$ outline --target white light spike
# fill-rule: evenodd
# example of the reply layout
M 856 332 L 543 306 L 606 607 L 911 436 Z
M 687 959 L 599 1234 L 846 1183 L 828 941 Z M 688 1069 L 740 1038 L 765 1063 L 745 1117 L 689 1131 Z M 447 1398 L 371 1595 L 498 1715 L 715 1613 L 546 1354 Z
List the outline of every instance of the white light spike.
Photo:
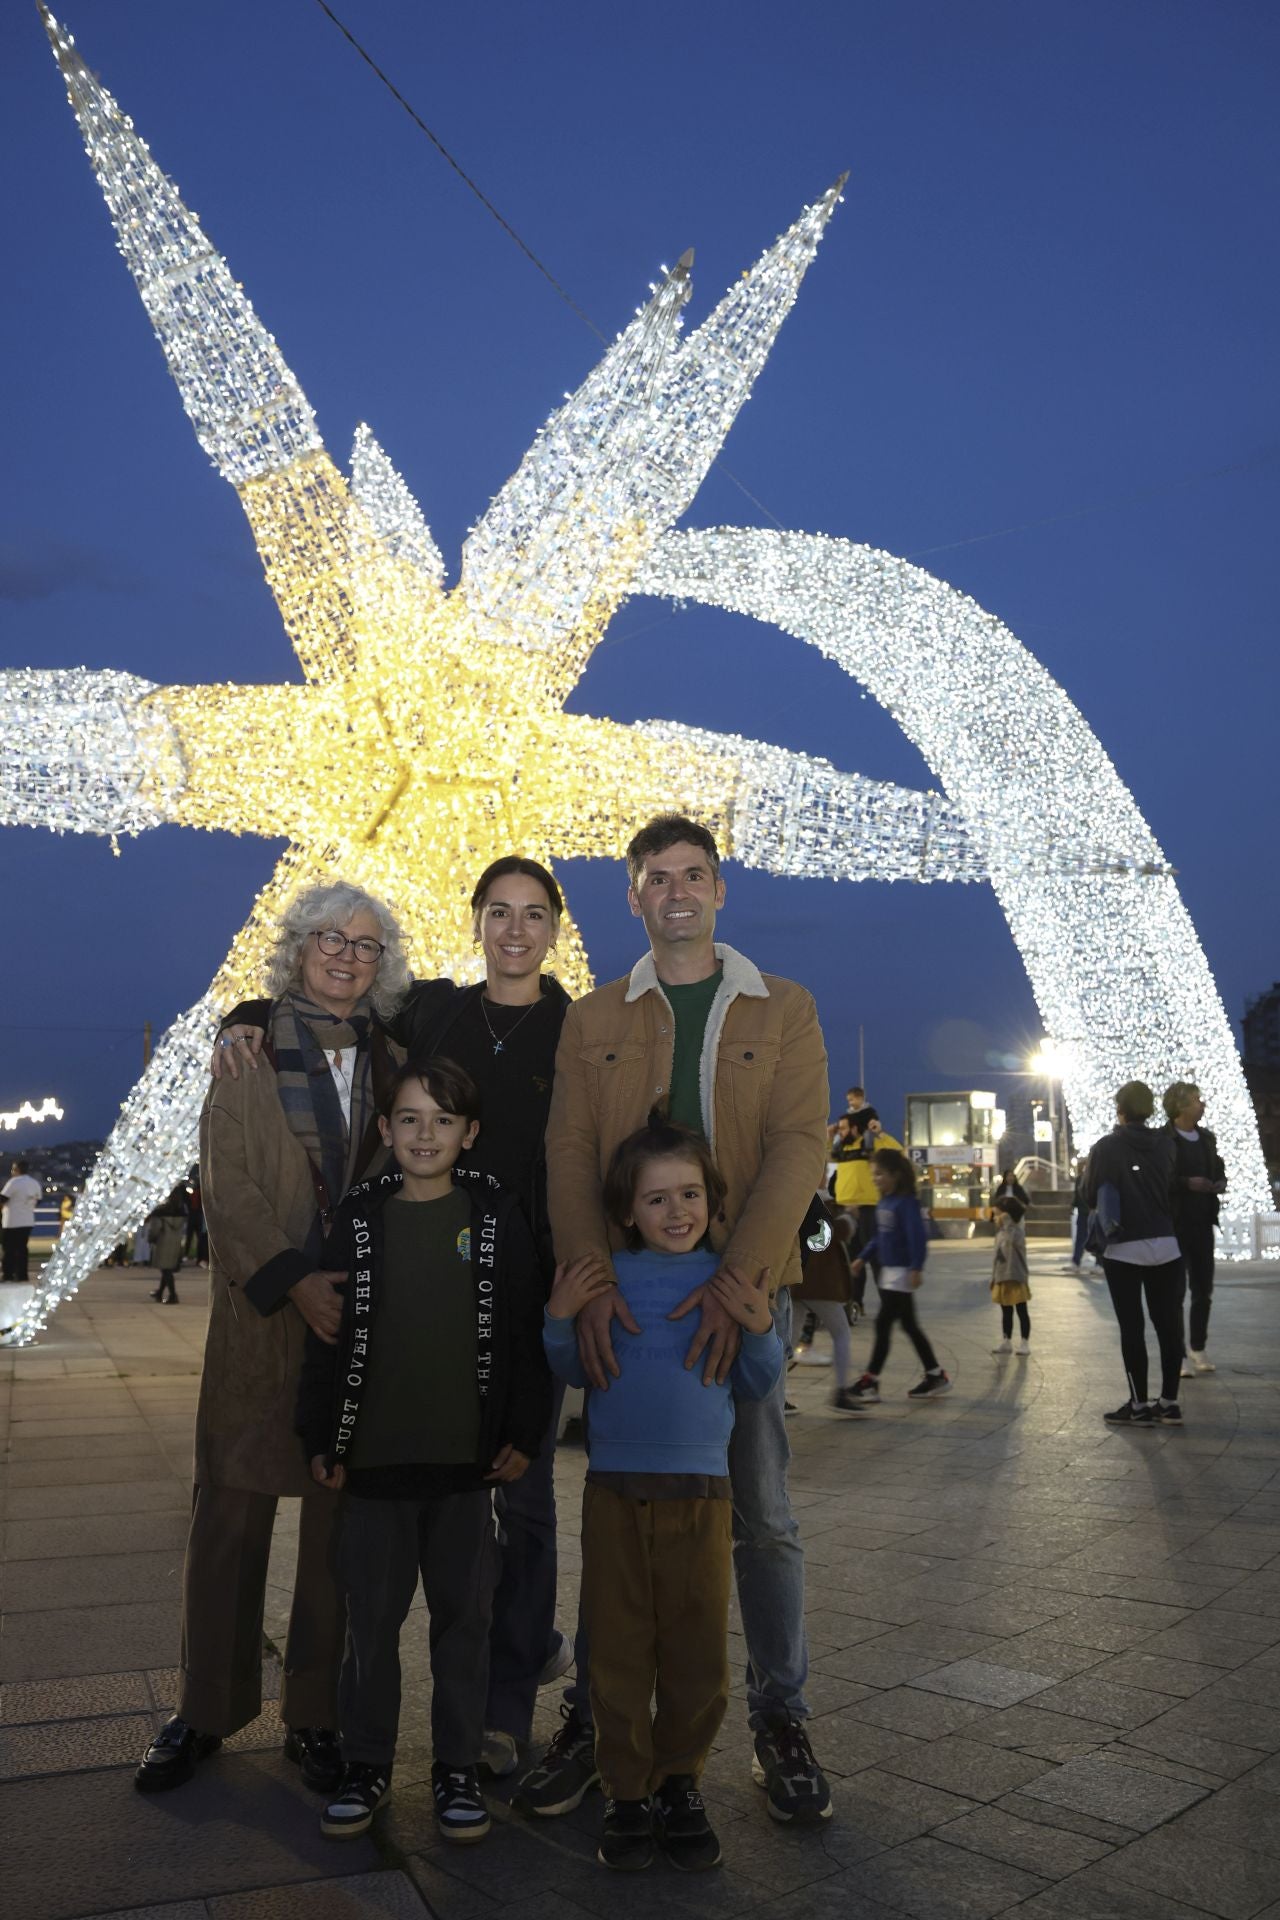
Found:
M 218 471 L 235 485 L 278 469 L 322 445 L 311 408 L 269 334 L 169 178 L 158 167 L 127 116 L 82 61 L 71 38 L 46 7 L 40 9 L 93 168 L 113 217 L 120 251 L 134 279 L 199 440 Z
M 354 439 L 351 460 L 351 493 L 389 554 L 410 564 L 425 585 L 436 592 L 444 588 L 445 563 L 413 494 L 366 424 L 360 423 Z

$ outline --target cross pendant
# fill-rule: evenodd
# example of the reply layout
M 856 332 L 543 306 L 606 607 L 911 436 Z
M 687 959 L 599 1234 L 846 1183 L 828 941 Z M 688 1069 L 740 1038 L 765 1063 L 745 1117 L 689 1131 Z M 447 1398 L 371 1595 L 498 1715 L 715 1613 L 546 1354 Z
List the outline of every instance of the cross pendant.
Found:
M 493 1052 L 495 1056 L 501 1053 L 503 1049 L 503 1041 L 495 1041 L 493 1047 Z

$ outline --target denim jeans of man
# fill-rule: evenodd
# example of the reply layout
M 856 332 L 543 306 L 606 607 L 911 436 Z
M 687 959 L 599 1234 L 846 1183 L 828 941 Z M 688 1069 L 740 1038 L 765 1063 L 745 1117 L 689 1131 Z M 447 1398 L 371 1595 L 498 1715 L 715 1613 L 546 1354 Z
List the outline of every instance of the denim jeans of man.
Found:
M 790 1508 L 787 1475 L 791 1454 L 785 1426 L 785 1370 L 768 1397 L 760 1401 L 735 1400 L 735 1424 L 728 1453 L 733 1492 L 734 1567 L 748 1660 L 746 1675 L 749 1723 L 756 1731 L 781 1709 L 798 1720 L 809 1715 L 804 1689 L 809 1671 L 804 1616 L 804 1558 L 798 1527 Z M 586 1685 L 590 1647 L 580 1615 L 575 1643 L 577 1675 L 564 1697 L 586 1723 L 591 1719 Z M 789 1289 L 780 1289 L 774 1301 L 775 1326 L 788 1356 L 792 1345 L 792 1305 Z

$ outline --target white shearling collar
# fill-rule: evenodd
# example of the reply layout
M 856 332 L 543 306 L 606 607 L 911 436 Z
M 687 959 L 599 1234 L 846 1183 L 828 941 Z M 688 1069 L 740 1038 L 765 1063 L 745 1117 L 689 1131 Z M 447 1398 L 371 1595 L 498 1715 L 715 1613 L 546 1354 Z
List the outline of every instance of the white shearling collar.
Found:
M 759 970 L 748 958 L 726 944 L 714 943 L 714 952 L 723 969 L 723 986 L 730 998 L 738 996 L 768 998 L 769 991 Z M 653 954 L 649 950 L 636 964 L 631 973 L 625 998 L 627 1003 L 633 1002 L 652 990 L 661 991 L 662 984 L 659 979 Z

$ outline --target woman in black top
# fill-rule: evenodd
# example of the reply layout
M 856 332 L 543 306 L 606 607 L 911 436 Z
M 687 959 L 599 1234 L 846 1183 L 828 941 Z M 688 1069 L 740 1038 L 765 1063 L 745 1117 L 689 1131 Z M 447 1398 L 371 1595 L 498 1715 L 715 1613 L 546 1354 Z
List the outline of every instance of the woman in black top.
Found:
M 557 883 L 544 866 L 520 855 L 507 855 L 485 868 L 472 893 L 473 933 L 485 959 L 485 981 L 465 987 L 445 978 L 413 983 L 387 1029 L 409 1057 L 445 1056 L 464 1069 L 478 1085 L 483 1101 L 480 1135 L 458 1165 L 480 1167 L 516 1195 L 537 1244 L 548 1291 L 555 1270 L 546 1207 L 545 1135 L 558 1041 L 570 997 L 542 965 L 553 951 L 564 904 Z M 555 1627 L 556 1529 L 553 1471 L 561 1387 L 541 1451 L 521 1480 L 495 1490 L 495 1504 L 504 1539 L 503 1571 L 494 1601 L 485 1753 L 492 1772 L 510 1773 L 517 1763 L 516 1743 L 529 1741 L 538 1682 L 549 1667 L 566 1672 L 569 1648 Z M 238 1072 L 238 1061 L 256 1066 L 268 1002 L 238 1005 L 228 1016 L 215 1051 L 214 1071 Z

